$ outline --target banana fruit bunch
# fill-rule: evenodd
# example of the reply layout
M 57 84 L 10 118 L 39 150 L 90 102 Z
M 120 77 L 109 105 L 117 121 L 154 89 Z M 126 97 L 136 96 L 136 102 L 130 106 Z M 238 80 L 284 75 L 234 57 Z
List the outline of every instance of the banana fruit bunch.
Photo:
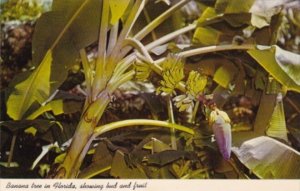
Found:
M 159 86 L 156 91 L 158 95 L 159 94 L 163 93 L 167 95 L 174 95 L 176 94 L 175 90 L 178 86 L 180 82 L 184 79 L 184 64 L 179 57 L 177 57 L 173 55 L 169 55 L 166 60 L 162 63 L 162 74 L 163 80 L 160 81 L 160 86 Z
M 176 107 L 179 108 L 179 111 L 187 111 L 194 107 L 194 102 L 197 101 L 198 98 L 200 94 L 202 94 L 206 86 L 207 82 L 207 77 L 203 75 L 202 76 L 199 72 L 193 71 L 191 71 L 186 82 L 186 94 L 177 96 L 172 100 L 176 102 L 175 103 Z
M 144 81 L 148 80 L 148 79 L 150 75 L 152 70 L 151 69 L 149 65 L 149 64 L 142 62 L 144 61 L 138 60 L 137 60 L 134 65 L 135 73 L 135 78 L 139 81 Z

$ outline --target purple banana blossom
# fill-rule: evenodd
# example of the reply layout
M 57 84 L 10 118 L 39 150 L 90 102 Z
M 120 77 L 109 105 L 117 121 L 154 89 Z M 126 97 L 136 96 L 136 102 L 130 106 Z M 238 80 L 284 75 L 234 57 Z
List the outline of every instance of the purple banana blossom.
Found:
M 225 160 L 229 160 L 230 159 L 231 151 L 232 138 L 231 133 L 231 129 L 230 120 L 228 116 L 224 111 L 216 110 L 214 111 L 212 111 L 210 117 L 210 122 L 212 125 L 212 127 L 215 137 L 219 150 Z

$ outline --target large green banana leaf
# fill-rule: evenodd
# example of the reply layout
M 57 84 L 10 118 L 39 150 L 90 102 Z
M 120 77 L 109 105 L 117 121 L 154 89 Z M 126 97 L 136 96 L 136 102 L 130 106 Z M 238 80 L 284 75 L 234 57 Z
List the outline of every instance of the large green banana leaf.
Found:
M 287 87 L 287 89 L 295 91 L 300 92 L 300 55 L 284 50 L 277 46 L 257 46 L 257 49 L 249 50 L 248 53 L 266 70 L 278 81 L 283 85 Z

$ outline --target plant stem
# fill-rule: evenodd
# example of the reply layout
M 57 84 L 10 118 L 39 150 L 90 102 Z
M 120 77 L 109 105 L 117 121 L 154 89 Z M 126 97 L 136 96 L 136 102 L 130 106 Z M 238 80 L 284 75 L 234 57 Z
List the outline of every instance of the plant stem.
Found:
M 194 133 L 195 132 L 191 129 L 187 127 L 181 125 L 169 123 L 169 122 L 155 120 L 145 119 L 131 119 L 129 120 L 125 120 L 111 123 L 103 125 L 103 126 L 96 127 L 94 131 L 94 136 L 97 137 L 100 135 L 113 130 L 129 126 L 135 126 L 139 125 L 148 126 L 155 126 L 168 128 L 172 129 L 173 128 L 177 130 L 185 132 L 193 135 Z
M 144 15 L 146 20 L 148 24 L 151 22 L 151 19 L 146 8 L 146 6 L 143 10 Z M 156 33 L 155 35 L 154 28 L 151 32 L 152 38 L 154 40 L 158 39 L 157 38 Z
M 110 81 L 108 84 L 107 89 L 109 89 L 109 92 L 113 93 L 118 87 L 132 79 L 135 73 L 136 72 L 132 70 L 120 76 L 119 77 L 118 79 Z
M 133 37 L 137 39 L 140 40 L 142 39 L 154 29 L 162 23 L 169 17 L 177 10 L 183 6 L 191 0 L 182 0 L 176 4 L 157 17 Z
M 147 50 L 150 50 L 158 46 L 168 42 L 173 39 L 180 35 L 195 29 L 197 25 L 195 24 L 191 24 L 187 26 L 175 31 L 168 34 L 152 42 L 145 46 Z
M 170 96 L 169 95 L 167 99 L 168 103 L 167 105 L 168 113 L 169 120 L 172 124 L 176 124 L 175 123 L 173 108 L 173 104 Z M 172 128 L 171 131 L 171 147 L 173 150 L 177 150 L 176 137 L 176 133 L 174 128 Z
M 180 35 L 192 30 L 193 30 L 196 28 L 196 24 L 192 24 L 188 26 L 173 32 L 166 35 L 152 42 L 145 46 L 145 49 L 148 51 L 156 47 L 168 42 L 173 39 Z M 136 59 L 137 57 L 136 53 L 132 53 L 121 61 L 122 65 L 128 65 Z M 159 65 L 156 66 L 152 67 L 153 71 L 154 69 L 156 73 L 160 73 L 162 70 Z M 121 54 L 124 56 L 124 52 L 123 50 Z M 150 65 L 157 65 L 154 63 Z M 127 48 L 129 48 L 128 46 Z
M 237 44 L 231 44 L 227 45 L 219 45 L 204 47 L 193 49 L 181 52 L 177 55 L 180 57 L 182 57 L 184 58 L 197 55 L 202 54 L 213 52 L 223 51 L 232 50 L 244 50 L 255 49 L 255 45 L 249 44 L 235 45 Z
M 229 44 L 227 45 L 217 45 L 204 47 L 196 48 L 189 50 L 184 51 L 177 54 L 177 56 L 182 57 L 180 58 L 185 58 L 197 55 L 208 53 L 221 51 L 236 50 L 244 50 L 255 49 L 255 45 L 249 44 L 237 45 L 233 44 Z M 163 62 L 166 58 L 162 58 L 160 59 L 155 61 L 156 64 L 159 64 Z
M 15 133 L 12 138 L 10 149 L 8 160 L 7 167 L 9 168 L 12 161 L 14 150 L 17 136 Z
M 80 169 L 81 164 L 85 157 L 87 152 L 88 152 L 89 149 L 91 144 L 95 138 L 94 137 L 93 135 L 92 135 L 87 142 L 84 147 L 78 158 L 77 162 L 75 164 L 74 169 Z M 78 173 L 78 171 L 75 175 L 74 173 L 75 177 L 77 177 Z
M 168 18 L 177 10 L 183 6 L 187 3 L 191 1 L 192 0 L 181 0 L 181 1 L 171 7 L 155 19 L 151 22 L 139 32 L 132 38 L 134 38 L 138 40 L 141 40 L 151 32 L 158 26 L 162 23 Z M 131 47 L 127 47 L 121 52 L 121 56 L 125 56 L 131 49 Z
M 108 26 L 109 20 L 109 0 L 103 0 L 102 14 L 101 19 L 101 23 L 99 31 L 98 51 L 98 58 L 100 57 L 105 58 L 106 53 L 107 35 Z
M 80 55 L 81 59 L 84 72 L 85 76 L 86 80 L 85 78 L 86 84 L 86 89 L 89 101 L 91 101 L 90 96 L 91 98 L 92 88 L 92 83 L 93 81 L 92 76 L 92 72 L 88 61 L 87 56 L 85 49 L 81 49 L 80 51 Z
M 88 105 L 87 109 L 82 115 L 79 123 L 74 134 L 72 143 L 65 158 L 63 163 L 61 165 L 56 171 L 55 177 L 73 178 L 77 176 L 82 160 L 81 156 L 80 156 L 86 147 L 88 142 L 93 134 L 94 130 L 104 111 L 110 101 L 110 98 L 106 92 L 103 92 L 99 98 L 94 102 Z M 62 172 L 62 174 L 59 173 Z
M 116 44 L 118 37 L 119 21 L 117 21 L 116 24 L 114 24 L 110 31 L 109 42 L 108 41 L 107 55 L 110 55 L 113 49 Z
M 105 70 L 109 73 L 109 77 L 110 76 L 114 69 L 117 63 L 122 56 L 120 55 L 120 51 L 124 40 L 126 39 L 134 24 L 144 7 L 146 1 L 144 0 L 138 0 L 140 1 L 136 1 L 125 23 L 117 41 L 114 47 L 110 56 L 109 57 L 110 63 L 107 67 L 107 70 Z
M 98 55 L 96 61 L 96 69 L 95 78 L 93 82 L 92 89 L 92 101 L 94 101 L 101 90 L 104 88 L 107 81 L 105 73 L 106 59 L 106 55 L 107 35 L 107 31 L 109 19 L 109 0 L 103 0 L 102 14 L 100 27 L 99 32 L 98 51 Z
M 197 100 L 193 109 L 192 118 L 191 119 L 191 123 L 195 124 L 196 116 L 200 103 L 199 100 Z
M 153 59 L 152 58 L 143 44 L 139 41 L 133 38 L 126 38 L 128 39 L 124 40 L 124 45 L 128 45 L 126 44 L 130 45 L 136 49 L 146 58 L 148 62 L 153 63 Z

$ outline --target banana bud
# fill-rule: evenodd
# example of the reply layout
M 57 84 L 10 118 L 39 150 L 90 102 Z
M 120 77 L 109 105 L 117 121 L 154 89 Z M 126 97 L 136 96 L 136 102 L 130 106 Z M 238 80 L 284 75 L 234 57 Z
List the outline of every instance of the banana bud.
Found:
M 232 138 L 231 134 L 231 130 L 230 119 L 227 114 L 227 113 L 216 108 L 210 113 L 209 119 L 209 123 L 212 128 L 218 147 L 219 151 L 222 155 L 225 160 L 229 160 L 230 159 L 231 151 Z

